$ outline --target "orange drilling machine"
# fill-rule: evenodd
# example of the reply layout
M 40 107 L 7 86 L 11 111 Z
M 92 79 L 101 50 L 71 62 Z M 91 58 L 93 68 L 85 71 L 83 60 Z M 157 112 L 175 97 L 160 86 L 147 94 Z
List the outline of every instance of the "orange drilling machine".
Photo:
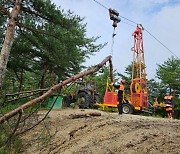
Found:
M 140 110 L 142 111 L 148 108 L 149 107 L 148 98 L 147 81 L 145 67 L 146 69 L 144 58 L 144 54 L 143 35 L 143 28 L 141 24 L 138 24 L 136 29 L 133 34 L 134 38 L 134 45 L 132 49 L 133 53 L 132 73 L 132 76 L 130 88 L 130 94 L 124 94 L 123 97 L 123 104 L 122 108 L 124 113 L 132 113 L 136 110 Z M 104 108 L 102 109 L 109 107 L 117 107 L 118 102 L 117 99 L 117 92 L 114 91 L 114 89 L 111 84 L 109 79 L 107 79 L 106 87 L 106 91 L 104 97 L 104 103 L 102 104 L 97 104 L 102 107 Z M 122 20 L 118 17 L 119 13 L 115 10 L 109 9 L 110 19 L 113 20 L 113 24 L 114 30 L 117 26 L 117 23 L 121 21 Z

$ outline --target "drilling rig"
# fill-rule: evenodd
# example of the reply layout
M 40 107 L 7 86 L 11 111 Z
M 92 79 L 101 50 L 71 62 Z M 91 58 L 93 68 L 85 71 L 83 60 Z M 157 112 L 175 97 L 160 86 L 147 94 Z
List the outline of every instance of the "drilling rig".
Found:
M 133 54 L 132 71 L 132 75 L 130 87 L 130 95 L 128 94 L 123 94 L 123 103 L 122 107 L 123 113 L 132 113 L 135 111 L 144 111 L 149 107 L 148 98 L 147 82 L 146 75 L 144 55 L 143 33 L 143 28 L 141 24 L 138 24 L 136 29 L 132 35 L 133 35 L 134 39 L 134 45 L 132 48 Z M 117 99 L 117 92 L 114 91 L 114 89 L 109 82 L 109 80 L 107 80 L 106 87 L 106 91 L 104 97 L 104 103 L 102 104 L 96 104 L 104 108 L 113 107 L 117 107 L 118 102 Z M 114 21 L 114 22 L 112 26 L 115 28 L 117 27 L 117 23 L 121 21 L 119 19 L 117 22 L 117 17 L 115 18 L 111 18 L 113 15 L 111 14 L 113 14 L 117 16 L 120 14 L 116 12 L 118 11 L 113 11 L 110 8 L 110 19 Z
M 132 35 L 134 36 L 134 45 L 132 49 L 133 53 L 132 72 L 132 78 L 130 87 L 131 99 L 131 103 L 133 106 L 135 110 L 143 110 L 149 107 L 148 102 L 148 94 L 147 85 L 146 72 L 145 67 L 146 69 L 144 57 L 144 53 L 143 34 L 143 28 L 141 24 L 139 24 L 138 23 L 137 28 Z

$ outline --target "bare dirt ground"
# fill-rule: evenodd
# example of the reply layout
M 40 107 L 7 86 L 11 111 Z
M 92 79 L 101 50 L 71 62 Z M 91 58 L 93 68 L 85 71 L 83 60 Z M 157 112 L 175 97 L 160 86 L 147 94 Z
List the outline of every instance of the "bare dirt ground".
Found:
M 180 154 L 180 120 L 170 119 L 166 119 L 149 117 L 134 115 L 124 115 L 120 118 L 116 113 L 112 113 L 95 110 L 66 109 L 65 109 L 63 110 L 50 112 L 49 119 L 48 117 L 43 125 L 43 123 L 38 126 L 32 131 L 28 132 L 27 134 L 22 137 L 25 142 L 24 147 L 22 153 L 29 154 L 96 154 L 142 154 L 146 153 L 151 154 Z M 90 113 L 94 112 L 101 113 L 101 116 L 97 117 L 93 116 L 82 118 L 72 119 L 71 114 L 79 114 Z M 44 112 L 40 112 L 40 114 L 44 114 Z M 51 138 L 49 137 L 51 134 Z

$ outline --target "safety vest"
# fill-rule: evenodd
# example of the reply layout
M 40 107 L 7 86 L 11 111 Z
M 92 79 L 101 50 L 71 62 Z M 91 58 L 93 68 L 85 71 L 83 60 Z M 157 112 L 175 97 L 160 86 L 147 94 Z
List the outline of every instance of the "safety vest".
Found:
M 165 104 L 166 102 L 166 107 L 172 107 L 172 100 L 173 96 L 165 96 L 164 99 Z
M 172 96 L 165 96 L 164 99 L 166 100 L 170 100 L 174 97 Z
M 118 90 L 123 91 L 124 91 L 124 86 L 122 85 L 121 84 Z

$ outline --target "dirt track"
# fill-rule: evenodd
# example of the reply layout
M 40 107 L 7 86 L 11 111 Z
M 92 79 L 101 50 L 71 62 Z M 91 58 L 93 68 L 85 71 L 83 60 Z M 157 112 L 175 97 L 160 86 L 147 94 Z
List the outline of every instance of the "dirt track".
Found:
M 180 120 L 173 120 L 157 118 L 134 115 L 123 115 L 123 117 L 118 117 L 116 113 L 111 113 L 94 110 L 84 110 L 84 111 L 77 109 L 67 109 L 59 111 L 52 111 L 49 116 L 51 116 L 45 121 L 47 128 L 46 130 L 43 124 L 39 125 L 33 132 L 31 131 L 22 138 L 28 143 L 24 147 L 25 150 L 21 153 L 38 154 L 48 154 L 46 153 L 55 154 L 112 154 L 116 153 L 119 154 L 142 154 L 146 153 L 155 154 L 163 154 L 167 153 L 172 154 L 178 154 L 180 151 Z M 91 112 L 100 112 L 102 116 L 96 117 L 90 117 L 74 119 L 71 118 L 70 114 L 87 113 Z M 47 132 L 52 135 L 55 134 L 50 140 L 45 134 L 43 130 Z

